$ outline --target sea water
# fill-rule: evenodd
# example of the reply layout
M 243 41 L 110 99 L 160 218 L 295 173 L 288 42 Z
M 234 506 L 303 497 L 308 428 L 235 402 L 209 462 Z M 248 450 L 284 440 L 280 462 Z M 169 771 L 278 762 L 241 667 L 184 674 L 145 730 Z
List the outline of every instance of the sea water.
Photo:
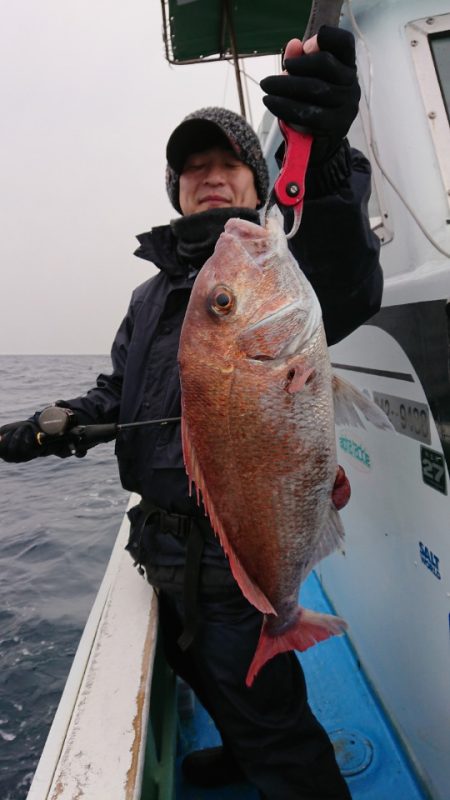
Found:
M 9 464 L 0 461 L 0 800 L 23 800 L 26 796 L 73 659 L 86 620 L 107 564 L 128 500 L 128 494 L 120 486 L 113 442 L 91 449 L 85 458 L 41 458 L 22 464 Z M 109 356 L 0 356 L 0 425 L 25 418 L 58 399 L 67 399 L 83 394 L 94 385 L 97 374 L 110 371 Z

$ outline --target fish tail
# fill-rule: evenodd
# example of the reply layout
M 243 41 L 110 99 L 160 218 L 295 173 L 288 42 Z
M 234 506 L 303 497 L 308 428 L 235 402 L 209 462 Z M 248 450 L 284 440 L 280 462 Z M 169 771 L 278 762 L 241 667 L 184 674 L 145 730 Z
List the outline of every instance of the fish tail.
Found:
M 299 607 L 294 623 L 284 632 L 279 635 L 274 635 L 267 631 L 268 623 L 267 618 L 265 619 L 255 654 L 246 677 L 246 684 L 249 688 L 263 665 L 276 655 L 280 653 L 293 650 L 304 651 L 315 644 L 336 635 L 342 635 L 347 628 L 347 623 L 341 618 L 337 616 L 316 612 Z

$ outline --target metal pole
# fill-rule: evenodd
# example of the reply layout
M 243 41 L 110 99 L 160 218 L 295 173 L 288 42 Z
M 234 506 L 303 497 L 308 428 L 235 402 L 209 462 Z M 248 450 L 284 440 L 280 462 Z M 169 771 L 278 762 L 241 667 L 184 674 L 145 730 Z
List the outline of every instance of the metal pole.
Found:
M 341 8 L 343 4 L 343 0 L 312 0 L 310 15 L 304 35 L 304 41 L 316 34 L 322 25 L 327 25 L 335 27 L 339 26 Z
M 246 113 L 244 97 L 238 59 L 239 59 L 235 33 L 230 5 L 230 0 L 224 0 L 224 8 L 226 21 L 229 33 L 231 50 L 233 57 L 233 61 L 237 88 L 241 114 L 246 120 Z

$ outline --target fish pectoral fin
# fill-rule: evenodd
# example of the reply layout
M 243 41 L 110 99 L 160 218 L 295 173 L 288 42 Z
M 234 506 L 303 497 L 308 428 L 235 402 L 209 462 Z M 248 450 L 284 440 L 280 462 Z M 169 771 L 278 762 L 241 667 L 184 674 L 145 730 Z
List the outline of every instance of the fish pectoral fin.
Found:
M 361 415 L 376 427 L 382 430 L 387 430 L 395 432 L 395 430 L 385 414 L 371 399 L 367 397 L 351 384 L 338 376 L 333 375 L 332 381 L 335 421 L 336 425 L 351 425 L 357 427 L 366 427 L 363 420 L 361 419 Z
M 192 493 L 192 483 L 195 483 L 197 501 L 200 506 L 201 499 L 213 529 L 218 537 L 222 547 L 229 560 L 232 573 L 246 599 L 263 614 L 277 614 L 266 596 L 252 578 L 248 575 L 231 544 L 224 526 L 217 513 L 201 469 L 189 435 L 189 428 L 183 413 L 181 426 L 183 454 L 186 469 L 189 479 L 189 492 Z

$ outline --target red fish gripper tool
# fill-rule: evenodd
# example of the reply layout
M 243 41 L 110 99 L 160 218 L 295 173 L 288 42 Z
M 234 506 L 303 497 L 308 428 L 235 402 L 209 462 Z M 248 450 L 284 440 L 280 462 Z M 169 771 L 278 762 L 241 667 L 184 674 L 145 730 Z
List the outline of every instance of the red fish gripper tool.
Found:
M 308 165 L 313 139 L 312 135 L 304 131 L 288 125 L 279 119 L 279 126 L 285 141 L 285 152 L 280 172 L 274 184 L 265 212 L 265 218 L 276 201 L 280 208 L 292 208 L 294 215 L 294 223 L 286 238 L 291 238 L 296 234 L 301 221 L 305 191 L 305 177 Z

